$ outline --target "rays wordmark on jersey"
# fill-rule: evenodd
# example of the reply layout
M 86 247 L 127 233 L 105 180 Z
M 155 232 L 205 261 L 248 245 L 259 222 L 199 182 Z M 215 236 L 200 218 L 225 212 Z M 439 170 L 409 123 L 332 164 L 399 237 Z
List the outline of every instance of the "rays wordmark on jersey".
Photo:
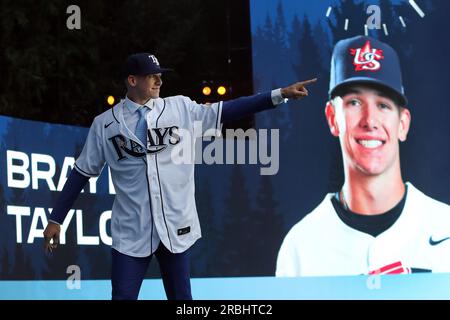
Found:
M 149 129 L 147 131 L 148 139 L 147 148 L 146 150 L 137 142 L 120 134 L 118 134 L 108 139 L 113 145 L 118 157 L 117 161 L 119 161 L 127 158 L 126 154 L 127 154 L 133 157 L 142 157 L 147 154 L 153 154 L 158 153 L 166 149 L 168 145 L 175 145 L 179 143 L 181 138 L 178 132 L 179 127 L 175 126 Z

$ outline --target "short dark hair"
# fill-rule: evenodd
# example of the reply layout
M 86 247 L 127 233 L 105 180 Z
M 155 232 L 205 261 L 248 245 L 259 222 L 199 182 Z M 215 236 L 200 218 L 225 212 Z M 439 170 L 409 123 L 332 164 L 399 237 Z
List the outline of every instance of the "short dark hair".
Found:
M 353 87 L 360 85 L 364 87 L 372 88 L 380 92 L 395 103 L 398 108 L 406 107 L 403 104 L 403 98 L 399 97 L 397 93 L 389 88 L 381 84 L 377 84 L 372 82 L 370 83 L 360 82 L 362 83 L 354 83 L 354 82 L 346 85 L 342 85 L 335 89 L 332 96 L 331 95 L 331 100 L 338 96 L 342 97 L 346 95 L 351 92 Z

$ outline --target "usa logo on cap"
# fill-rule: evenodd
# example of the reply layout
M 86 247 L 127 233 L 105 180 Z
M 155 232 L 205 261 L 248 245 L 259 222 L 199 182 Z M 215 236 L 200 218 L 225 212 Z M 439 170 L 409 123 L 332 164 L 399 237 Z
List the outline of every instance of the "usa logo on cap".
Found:
M 350 54 L 355 56 L 353 60 L 353 64 L 355 65 L 355 71 L 376 71 L 381 68 L 381 64 L 378 60 L 384 59 L 383 51 L 378 49 L 372 49 L 370 42 L 371 41 L 367 41 L 365 45 L 361 48 L 354 49 L 350 49 Z

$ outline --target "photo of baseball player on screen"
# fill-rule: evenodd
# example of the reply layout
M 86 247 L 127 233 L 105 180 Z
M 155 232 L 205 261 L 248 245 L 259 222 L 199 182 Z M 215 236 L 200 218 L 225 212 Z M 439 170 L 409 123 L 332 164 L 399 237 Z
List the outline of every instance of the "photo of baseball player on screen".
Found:
M 406 142 L 412 119 L 410 110 L 416 107 L 413 101 L 407 101 L 407 92 L 403 87 L 401 67 L 397 53 L 388 44 L 366 36 L 357 36 L 338 41 L 332 53 L 329 92 L 329 100 L 326 104 L 325 115 L 331 134 L 339 139 L 345 179 L 340 191 L 326 195 L 322 202 L 299 222 L 293 226 L 285 237 L 278 254 L 276 270 L 276 276 L 321 276 L 391 274 L 426 272 L 450 272 L 450 206 L 433 199 L 402 178 L 400 162 L 400 143 Z

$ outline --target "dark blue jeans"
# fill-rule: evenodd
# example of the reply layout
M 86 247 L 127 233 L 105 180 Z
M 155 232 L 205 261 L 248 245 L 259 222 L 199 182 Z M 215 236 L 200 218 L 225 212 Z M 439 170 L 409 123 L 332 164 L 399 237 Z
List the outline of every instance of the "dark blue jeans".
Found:
M 144 258 L 133 257 L 123 254 L 112 248 L 112 300 L 137 300 L 140 288 L 153 255 Z M 192 300 L 190 281 L 190 270 L 188 250 L 182 253 L 175 254 L 166 249 L 164 245 L 161 243 L 154 254 L 158 261 L 166 294 L 168 300 Z

